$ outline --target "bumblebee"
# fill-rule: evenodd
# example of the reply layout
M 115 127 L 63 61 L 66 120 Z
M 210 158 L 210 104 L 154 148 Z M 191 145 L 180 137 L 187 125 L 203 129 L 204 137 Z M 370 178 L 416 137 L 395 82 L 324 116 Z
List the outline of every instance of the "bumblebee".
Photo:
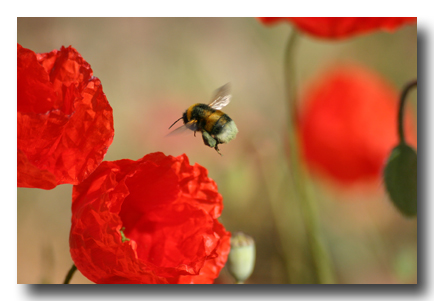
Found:
M 175 130 L 170 134 L 178 132 L 185 129 L 189 129 L 193 131 L 195 137 L 197 131 L 201 132 L 204 144 L 215 149 L 220 155 L 222 155 L 219 151 L 218 144 L 227 143 L 236 137 L 238 130 L 234 122 L 227 114 L 226 114 L 219 110 L 229 104 L 231 96 L 229 93 L 229 84 L 226 84 L 218 89 L 217 89 L 214 96 L 209 104 L 198 103 L 191 106 L 183 113 L 182 117 L 175 121 L 169 128 L 176 124 L 179 120 L 183 119 L 184 125 Z

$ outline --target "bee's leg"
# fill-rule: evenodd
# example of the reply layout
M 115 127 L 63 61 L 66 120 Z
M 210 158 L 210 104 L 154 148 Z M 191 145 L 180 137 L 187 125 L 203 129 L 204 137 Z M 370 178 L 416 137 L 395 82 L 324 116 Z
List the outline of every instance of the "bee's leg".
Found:
M 204 131 L 202 133 L 202 137 L 205 145 L 212 147 L 222 156 L 223 155 L 219 152 L 218 145 L 219 144 L 216 139 L 211 136 L 208 132 Z
M 194 131 L 194 137 L 196 137 L 196 131 Z
M 209 146 L 210 147 L 215 147 L 217 144 L 217 142 L 208 132 L 204 131 L 202 133 L 202 137 L 205 145 Z
M 218 144 L 216 144 L 215 149 L 222 157 L 223 155 L 219 152 L 218 145 Z

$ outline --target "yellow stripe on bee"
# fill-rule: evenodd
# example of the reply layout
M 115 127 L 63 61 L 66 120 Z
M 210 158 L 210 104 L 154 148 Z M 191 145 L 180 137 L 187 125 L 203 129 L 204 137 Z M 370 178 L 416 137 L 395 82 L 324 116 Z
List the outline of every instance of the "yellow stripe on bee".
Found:
M 193 109 L 197 104 L 190 106 L 187 110 L 187 120 L 190 121 L 191 119 L 191 117 Z
M 218 110 L 210 114 L 206 119 L 206 124 L 204 128 L 206 131 L 210 133 L 211 132 L 213 128 L 216 123 L 224 113 Z

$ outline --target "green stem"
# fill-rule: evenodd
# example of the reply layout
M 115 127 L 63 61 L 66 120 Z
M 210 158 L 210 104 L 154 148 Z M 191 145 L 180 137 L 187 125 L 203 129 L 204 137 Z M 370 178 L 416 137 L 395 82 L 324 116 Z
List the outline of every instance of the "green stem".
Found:
M 66 276 L 64 281 L 63 284 L 69 284 L 70 281 L 74 273 L 77 269 L 77 268 L 74 263 Z
M 404 116 L 403 118 L 404 112 L 404 107 L 405 101 L 409 92 L 413 87 L 417 87 L 417 80 L 415 80 L 410 82 L 405 86 L 400 98 L 400 101 L 398 115 L 398 131 L 400 142 L 400 144 L 406 144 L 405 138 L 404 135 L 404 125 L 403 127 L 404 121 Z
M 334 277 L 331 262 L 327 253 L 321 232 L 318 218 L 317 205 L 309 186 L 307 175 L 300 164 L 300 160 L 297 125 L 297 113 L 296 82 L 294 74 L 295 67 L 295 63 L 294 55 L 298 34 L 294 28 L 291 34 L 286 47 L 285 66 L 285 70 L 284 75 L 288 108 L 288 122 L 287 127 L 290 146 L 289 152 L 286 152 L 288 164 L 291 172 L 293 173 L 293 185 L 298 197 L 303 214 L 303 217 L 310 249 L 312 257 L 318 283 L 334 283 Z
M 268 177 L 267 174 L 272 174 L 276 175 L 276 172 L 271 172 L 267 171 L 267 167 L 269 167 L 269 162 L 262 158 L 258 149 L 254 144 L 248 149 L 255 149 L 258 160 L 256 165 L 259 171 L 258 174 L 262 176 L 261 181 L 265 187 L 273 217 L 273 220 L 280 242 L 281 251 L 277 253 L 281 256 L 279 256 L 283 262 L 287 278 L 285 279 L 287 283 L 295 282 L 292 276 L 294 261 L 291 257 L 294 250 L 293 246 L 294 246 L 293 240 L 290 236 L 289 229 L 294 228 L 288 225 L 288 221 L 292 221 L 291 213 L 294 216 L 294 210 L 293 206 L 289 211 L 286 205 L 282 203 L 282 195 L 289 195 L 289 199 L 293 199 L 294 192 L 290 189 L 287 193 L 282 190 L 287 187 L 287 175 L 283 174 L 281 179 Z M 277 191 L 272 183 L 277 183 Z

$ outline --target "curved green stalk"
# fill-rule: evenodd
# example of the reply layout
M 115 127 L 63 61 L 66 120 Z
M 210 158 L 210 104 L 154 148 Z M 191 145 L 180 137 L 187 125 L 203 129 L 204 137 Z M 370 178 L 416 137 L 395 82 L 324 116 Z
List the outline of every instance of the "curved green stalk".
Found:
M 399 107 L 398 116 L 398 131 L 400 142 L 400 144 L 406 144 L 405 138 L 404 135 L 404 127 L 403 125 L 404 123 L 403 118 L 404 120 L 403 114 L 404 116 L 404 107 L 405 101 L 409 92 L 413 87 L 417 87 L 417 80 L 415 80 L 410 82 L 405 86 L 403 91 L 401 95 Z

